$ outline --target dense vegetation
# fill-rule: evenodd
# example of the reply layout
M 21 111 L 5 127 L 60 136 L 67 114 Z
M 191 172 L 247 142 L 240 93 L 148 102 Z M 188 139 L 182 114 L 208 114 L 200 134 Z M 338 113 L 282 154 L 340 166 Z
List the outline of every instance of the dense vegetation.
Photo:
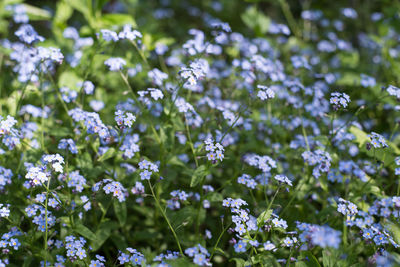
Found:
M 0 8 L 0 266 L 240 266 L 400 266 L 399 246 L 400 242 L 400 137 L 399 133 L 400 65 L 400 5 L 397 1 L 179 0 L 75 0 L 43 1 L 1 0 Z

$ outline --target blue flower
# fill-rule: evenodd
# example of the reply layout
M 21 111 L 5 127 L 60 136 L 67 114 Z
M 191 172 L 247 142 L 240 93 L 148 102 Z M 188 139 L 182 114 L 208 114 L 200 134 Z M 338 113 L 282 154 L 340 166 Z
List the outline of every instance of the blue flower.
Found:
M 41 36 L 39 36 L 32 26 L 28 24 L 24 24 L 19 27 L 19 28 L 15 33 L 16 36 L 19 37 L 20 40 L 28 44 L 31 44 L 37 41 L 44 41 L 44 38 Z
M 381 245 L 389 243 L 387 237 L 385 235 L 381 234 L 377 234 L 373 239 L 373 241 L 374 241 L 376 245 Z
M 144 259 L 143 256 L 142 256 L 138 254 L 135 254 L 130 257 L 130 262 L 135 265 L 141 265 Z
M 77 154 L 78 152 L 77 148 L 74 141 L 71 139 L 61 139 L 58 145 L 58 149 L 67 149 L 73 154 Z
M 244 252 L 246 251 L 247 243 L 243 242 L 245 241 L 239 240 L 239 242 L 234 245 L 234 248 L 235 252 L 239 253 Z
M 292 186 L 292 181 L 285 176 L 283 175 L 277 175 L 273 178 L 276 180 L 282 183 L 284 183 L 290 186 Z
M 102 35 L 102 38 L 106 41 L 111 41 L 115 42 L 119 40 L 118 35 L 116 32 L 106 29 L 101 29 L 100 31 Z
M 18 239 L 14 238 L 11 238 L 9 242 L 9 244 L 12 248 L 13 247 L 14 250 L 18 250 L 18 248 L 19 248 L 21 244 Z
M 198 265 L 201 266 L 207 265 L 207 260 L 205 255 L 199 253 L 199 254 L 194 255 L 194 257 L 193 262 Z
M 388 147 L 386 141 L 383 136 L 374 132 L 371 132 L 371 134 L 367 136 L 371 139 L 371 143 L 374 148 L 383 148 Z
M 121 253 L 121 254 L 118 258 L 120 264 L 123 264 L 129 262 L 129 255 L 124 253 Z
M 289 247 L 295 246 L 293 245 L 297 243 L 297 239 L 296 237 L 290 238 L 291 237 L 286 237 L 283 241 L 284 246 Z
M 124 59 L 120 58 L 109 58 L 103 63 L 107 66 L 108 66 L 110 71 L 119 71 L 123 69 L 124 68 L 122 67 L 126 65 L 126 61 Z
M 258 84 L 257 88 L 260 89 L 257 94 L 257 95 L 261 100 L 265 100 L 274 98 L 275 96 L 275 92 L 270 88 L 265 86 L 259 85 Z
M 343 93 L 335 92 L 331 94 L 330 102 L 334 107 L 336 109 L 342 108 L 346 108 L 350 102 L 350 97 L 345 93 Z

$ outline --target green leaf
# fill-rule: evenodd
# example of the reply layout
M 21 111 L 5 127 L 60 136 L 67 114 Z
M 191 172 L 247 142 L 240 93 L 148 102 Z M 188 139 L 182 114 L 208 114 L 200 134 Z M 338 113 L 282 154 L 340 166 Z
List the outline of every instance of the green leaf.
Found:
M 385 224 L 392 235 L 396 243 L 400 243 L 400 225 L 397 224 L 389 221 Z
M 28 4 L 24 4 L 26 11 L 27 15 L 28 15 L 30 20 L 48 20 L 52 18 L 52 17 L 51 13 L 47 10 L 36 7 Z
M 267 210 L 263 212 L 258 216 L 257 221 L 257 225 L 260 227 L 264 225 L 265 221 L 269 219 L 271 216 L 273 211 L 274 210 L 270 209 L 268 210 Z
M 337 85 L 344 86 L 355 86 L 360 85 L 360 75 L 357 73 L 349 72 L 345 72 L 336 82 Z
M 118 224 L 116 222 L 112 221 L 106 221 L 101 224 L 99 230 L 96 231 L 96 238 L 91 244 L 93 251 L 97 251 L 110 236 L 113 230 L 118 228 Z
M 86 238 L 93 241 L 96 240 L 96 235 L 88 228 L 82 224 L 77 224 L 79 225 L 76 225 L 75 229 L 74 229 L 77 233 Z
M 359 63 L 359 59 L 360 57 L 359 53 L 355 51 L 356 52 L 353 52 L 339 53 L 339 58 L 341 61 L 343 66 L 353 69 L 357 67 Z M 357 79 L 360 80 L 360 79 L 361 78 Z
M 306 260 L 307 266 L 312 267 L 321 267 L 321 266 L 315 256 L 309 251 L 304 251 L 302 254 L 306 257 L 308 258 Z
M 106 160 L 115 156 L 116 152 L 117 151 L 113 148 L 109 148 L 105 153 L 98 158 L 98 161 L 101 162 Z
M 165 261 L 171 265 L 171 266 L 178 267 L 184 267 L 197 266 L 194 264 L 186 258 L 177 258 L 179 259 L 167 260 Z
M 126 202 L 120 202 L 116 199 L 114 199 L 113 202 L 114 211 L 121 226 L 125 225 L 127 217 L 127 211 Z
M 246 262 L 244 259 L 238 258 L 233 258 L 228 261 L 233 261 L 235 262 L 237 267 L 244 267 Z
M 190 223 L 194 220 L 196 212 L 191 206 L 187 206 L 177 211 L 168 211 L 168 217 L 171 218 L 171 222 L 174 228 L 181 227 L 181 225 L 186 225 Z
M 71 134 L 72 133 L 69 128 L 65 127 L 61 127 L 59 126 L 57 127 L 51 127 L 53 128 L 49 129 L 50 133 L 50 135 L 57 137 L 65 137 Z
M 84 153 L 80 155 L 76 158 L 77 166 L 82 169 L 88 169 L 88 170 L 93 168 L 93 163 L 90 154 L 87 152 Z
M 260 36 L 264 35 L 268 31 L 270 23 L 270 19 L 265 15 L 261 12 L 256 9 L 258 8 L 254 5 L 250 7 L 241 15 L 241 17 L 243 21 L 249 28 L 253 29 L 256 34 L 256 35 Z
M 354 126 L 352 126 L 349 128 L 349 132 L 353 134 L 356 138 L 356 142 L 358 143 L 360 148 L 362 148 L 362 147 L 366 145 L 364 144 L 370 141 L 370 140 L 365 132 L 358 128 Z
M 171 157 L 168 161 L 167 164 L 169 164 L 185 168 L 187 168 L 186 165 L 176 156 Z
M 336 266 L 336 261 L 337 261 L 334 256 L 330 251 L 326 250 L 325 249 L 322 253 L 323 257 L 323 266 L 326 267 L 332 267 Z
M 71 71 L 63 71 L 58 80 L 58 86 L 61 87 L 65 86 L 71 89 L 77 89 L 77 83 L 82 81 L 82 80 L 75 72 Z
M 396 156 L 400 154 L 399 148 L 393 143 L 387 140 L 386 142 L 389 147 L 375 149 L 373 147 L 369 150 L 366 149 L 366 144 L 371 141 L 367 133 L 358 128 L 354 126 L 349 127 L 349 132 L 353 134 L 357 138 L 354 140 L 358 143 L 360 150 L 367 154 L 370 158 L 375 158 L 381 162 L 383 162 L 385 167 L 389 167 L 393 169 L 395 168 L 394 160 Z
M 211 193 L 207 194 L 206 199 L 210 201 L 211 202 L 221 202 L 223 201 L 223 197 L 220 193 L 216 192 L 209 192 Z
M 206 165 L 202 165 L 198 167 L 194 172 L 191 179 L 190 187 L 193 187 L 199 184 L 209 172 L 208 171 Z
M 106 14 L 102 16 L 100 20 L 100 23 L 102 27 L 109 27 L 122 26 L 128 24 L 133 26 L 131 27 L 135 27 L 137 26 L 135 21 L 133 17 L 131 15 L 125 14 Z
M 218 253 L 228 258 L 229 256 L 227 252 L 222 249 L 218 247 L 215 249 L 216 254 L 217 253 L 218 255 Z
M 55 15 L 53 20 L 56 25 L 63 28 L 66 27 L 66 23 L 68 19 L 72 16 L 73 12 L 73 8 L 64 0 L 65 1 L 60 1 L 57 3 L 57 7 Z
M 277 262 L 275 258 L 270 255 L 263 254 L 259 254 L 257 255 L 252 257 L 253 263 L 263 263 L 260 265 L 265 266 L 269 266 L 280 267 L 281 265 Z

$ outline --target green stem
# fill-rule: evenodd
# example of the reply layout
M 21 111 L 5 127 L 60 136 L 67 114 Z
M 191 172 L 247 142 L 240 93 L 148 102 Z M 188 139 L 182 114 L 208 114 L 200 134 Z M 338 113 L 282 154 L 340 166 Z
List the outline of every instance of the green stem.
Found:
M 166 221 L 174 237 L 180 252 L 183 257 L 184 255 L 184 254 L 181 247 L 179 240 L 168 218 L 165 212 L 162 208 L 160 204 L 158 199 L 155 194 L 152 186 L 150 180 L 148 180 L 148 184 L 150 188 L 152 195 L 155 200 L 156 204 L 162 215 Z
M 308 140 L 306 131 L 304 125 L 302 117 L 301 111 L 299 111 L 299 116 L 301 120 L 301 124 L 302 132 L 306 145 L 308 151 L 310 151 L 310 148 Z
M 226 231 L 232 224 L 231 222 L 230 224 L 229 224 L 224 228 L 223 229 L 223 230 L 219 236 L 216 243 L 213 248 L 212 253 L 211 251 L 210 262 L 212 258 L 221 239 L 223 235 Z
M 143 108 L 143 105 L 142 104 L 138 99 L 135 93 L 135 92 L 132 87 L 131 87 L 127 78 L 122 72 L 121 70 L 120 72 L 119 72 L 124 82 L 127 86 L 132 94 L 132 96 L 137 104 L 141 108 Z
M 45 267 L 47 266 L 47 256 L 48 244 L 47 240 L 48 236 L 48 203 L 49 189 L 51 178 L 51 176 L 50 176 L 47 182 L 46 191 L 45 209 L 45 232 L 44 245 L 45 249 L 44 264 Z
M 186 115 L 185 118 L 185 122 L 187 134 L 189 142 L 190 147 L 195 161 L 196 169 L 198 166 L 198 162 L 196 154 L 194 148 L 190 133 L 190 130 L 186 119 Z
M 136 43 L 137 42 L 132 41 L 131 42 L 139 54 L 143 61 L 149 69 L 151 69 L 150 65 L 147 60 L 143 53 L 144 52 L 140 49 L 139 48 Z
M 240 111 L 239 112 L 235 120 L 230 126 L 218 142 L 219 143 L 221 143 L 223 141 L 226 136 L 231 130 L 240 118 L 240 117 L 244 111 L 245 112 L 249 107 L 248 105 L 244 110 Z
M 283 13 L 292 31 L 297 38 L 301 39 L 301 35 L 296 22 L 291 11 L 290 12 L 290 7 L 288 3 L 284 0 L 278 0 L 279 3 Z

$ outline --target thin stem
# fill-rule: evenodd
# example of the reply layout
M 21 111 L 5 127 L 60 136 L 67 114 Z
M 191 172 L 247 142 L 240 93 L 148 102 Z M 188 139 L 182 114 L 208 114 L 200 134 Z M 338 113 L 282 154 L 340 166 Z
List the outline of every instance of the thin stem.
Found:
M 140 108 L 143 108 L 143 106 L 141 102 L 140 102 L 135 94 L 135 92 L 132 87 L 131 87 L 127 78 L 122 72 L 121 70 L 120 72 L 119 72 L 124 82 L 127 86 L 132 94 L 132 96 L 137 104 L 138 106 L 139 104 Z
M 184 256 L 179 240 L 168 218 L 165 212 L 162 208 L 160 204 L 158 199 L 155 194 L 152 186 L 150 180 L 148 180 L 148 184 L 150 188 L 152 195 L 155 200 L 156 204 L 158 208 L 162 214 L 162 215 L 166 221 L 173 235 L 178 246 L 180 252 L 182 256 Z
M 124 82 L 129 89 L 132 94 L 132 96 L 134 99 L 134 100 L 139 107 L 142 112 L 144 113 L 146 110 L 142 103 L 140 102 L 135 94 L 135 92 L 132 87 L 131 87 L 127 78 L 120 70 L 120 74 Z M 161 140 L 153 124 L 152 120 L 149 120 L 150 127 L 154 134 L 156 138 L 157 142 L 161 144 Z
M 224 139 L 226 136 L 231 130 L 240 118 L 243 112 L 245 112 L 249 107 L 248 105 L 244 110 L 240 111 L 239 112 L 235 120 L 230 126 L 218 142 L 219 143 L 221 143 Z
M 198 166 L 198 162 L 196 154 L 194 148 L 190 133 L 190 132 L 189 128 L 188 123 L 185 115 L 185 122 L 187 134 L 189 142 L 190 147 L 195 161 L 196 169 Z
M 138 52 L 140 56 L 145 63 L 148 68 L 151 69 L 150 65 L 147 60 L 143 53 L 143 52 L 134 41 L 131 41 L 131 42 Z
M 280 215 L 281 216 L 285 213 L 288 208 L 297 196 L 298 192 L 300 192 L 300 190 L 303 186 L 303 185 L 307 183 L 310 178 L 310 176 L 309 176 L 305 179 L 303 179 L 299 182 L 298 187 L 299 188 L 296 188 L 294 193 L 293 195 L 286 206 L 285 207 L 281 212 Z
M 291 11 L 290 12 L 290 7 L 288 3 L 284 0 L 278 0 L 279 3 L 283 13 L 288 23 L 290 28 L 297 38 L 301 39 L 301 34 L 297 26 L 297 24 L 295 20 Z
M 35 71 L 32 71 L 28 80 L 26 81 L 22 90 L 22 92 L 17 104 L 15 112 L 15 116 L 17 116 L 19 110 L 22 104 L 22 101 L 26 91 L 26 89 L 29 83 L 30 82 L 33 75 L 36 70 L 36 66 L 34 70 Z
M 45 209 L 45 232 L 44 245 L 45 249 L 44 264 L 45 267 L 47 266 L 47 256 L 48 244 L 47 240 L 48 236 L 48 203 L 49 189 L 51 178 L 51 176 L 50 176 L 47 182 L 46 191 Z
M 301 119 L 301 124 L 302 132 L 306 145 L 308 151 L 310 151 L 310 148 L 308 140 L 306 131 L 304 125 L 302 117 L 301 111 L 299 111 L 299 116 Z
M 211 251 L 210 262 L 212 258 L 221 239 L 223 235 L 226 231 L 232 224 L 231 222 L 230 224 L 229 224 L 224 228 L 223 229 L 223 230 L 219 236 L 216 243 L 213 248 L 212 253 Z

